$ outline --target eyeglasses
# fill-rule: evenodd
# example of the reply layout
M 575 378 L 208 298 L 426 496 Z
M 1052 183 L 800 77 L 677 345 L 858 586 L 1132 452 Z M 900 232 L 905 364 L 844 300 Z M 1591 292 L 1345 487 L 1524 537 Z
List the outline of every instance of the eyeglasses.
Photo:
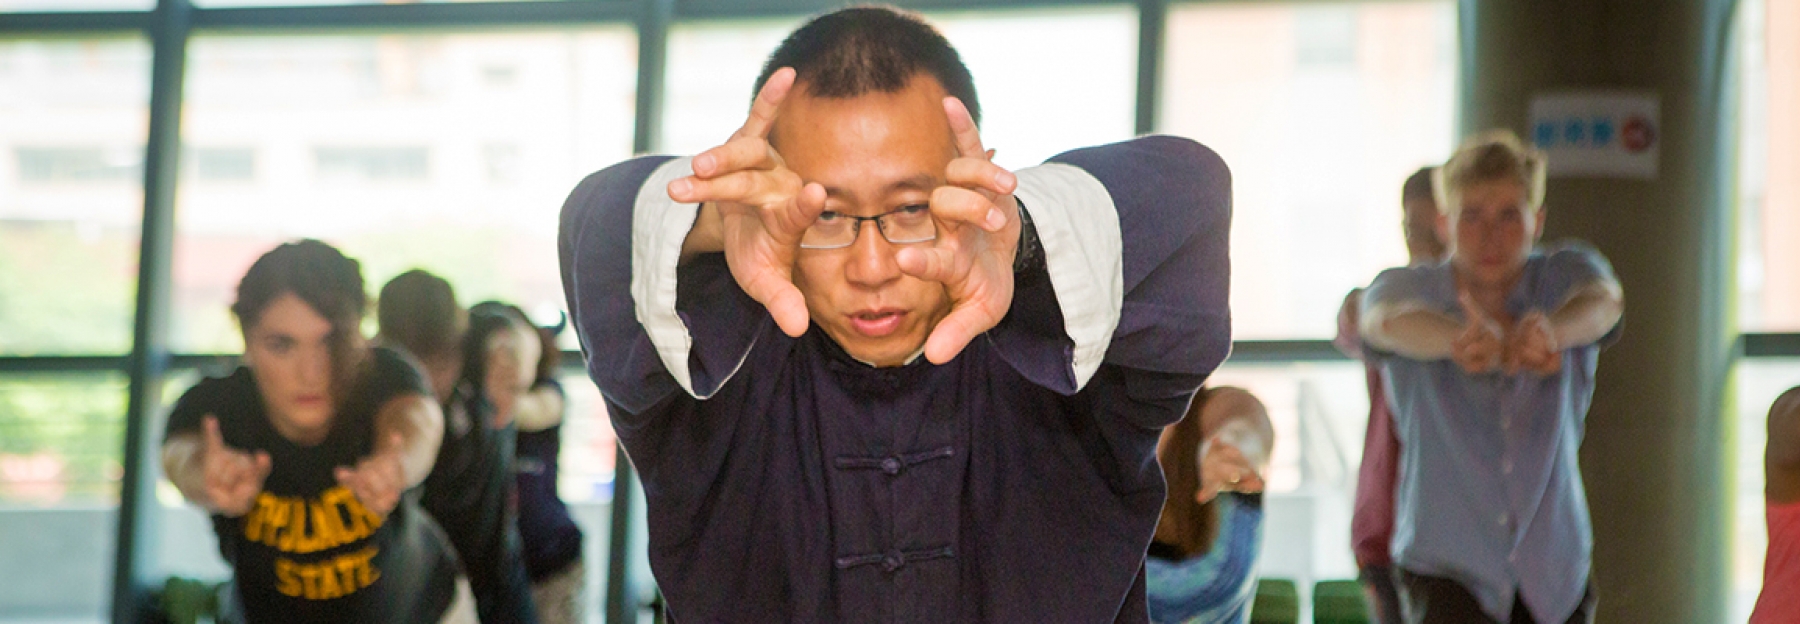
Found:
M 804 233 L 800 246 L 809 249 L 834 249 L 848 247 L 856 241 L 864 222 L 873 220 L 884 239 L 893 244 L 917 243 L 934 240 L 936 234 L 935 225 L 927 205 L 919 204 L 906 206 L 886 213 L 870 217 L 859 217 L 831 211 L 823 212 Z

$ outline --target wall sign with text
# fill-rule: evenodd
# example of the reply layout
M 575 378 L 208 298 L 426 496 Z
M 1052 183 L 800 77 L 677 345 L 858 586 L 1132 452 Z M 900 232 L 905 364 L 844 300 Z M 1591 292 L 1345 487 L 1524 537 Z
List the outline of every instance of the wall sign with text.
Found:
M 1612 91 L 1546 93 L 1533 96 L 1530 103 L 1530 141 L 1549 155 L 1548 174 L 1553 177 L 1593 177 L 1649 180 L 1657 177 L 1660 143 L 1660 102 L 1656 94 Z

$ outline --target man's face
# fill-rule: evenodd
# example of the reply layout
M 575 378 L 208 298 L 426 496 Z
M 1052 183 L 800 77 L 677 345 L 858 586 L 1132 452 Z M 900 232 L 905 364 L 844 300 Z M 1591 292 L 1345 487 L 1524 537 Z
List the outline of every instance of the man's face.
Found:
M 278 431 L 296 441 L 319 439 L 328 431 L 335 411 L 332 393 L 333 365 L 330 343 L 333 325 L 298 296 L 288 293 L 277 298 L 265 307 L 253 327 L 246 328 L 244 361 L 248 366 L 266 405 L 268 414 Z
M 1509 180 L 1489 180 L 1463 187 L 1451 200 L 1455 205 L 1445 220 L 1453 244 L 1451 252 L 1452 262 L 1460 278 L 1477 287 L 1509 287 L 1521 272 L 1525 262 L 1541 231 L 1545 211 L 1528 205 L 1526 189 L 1520 182 Z
M 783 105 L 770 139 L 789 167 L 805 182 L 822 184 L 827 194 L 825 210 L 853 216 L 875 216 L 904 207 L 928 204 L 933 189 L 944 184 L 946 168 L 956 153 L 942 102 L 946 94 L 937 80 L 920 73 L 902 91 L 836 99 L 810 97 L 806 83 L 797 84 Z M 947 315 L 951 304 L 943 285 L 902 274 L 895 260 L 900 246 L 887 242 L 873 222 L 863 222 L 853 245 L 837 249 L 801 249 L 796 260 L 794 282 L 805 296 L 811 319 L 853 357 L 877 366 L 901 366 L 921 349 L 932 328 Z

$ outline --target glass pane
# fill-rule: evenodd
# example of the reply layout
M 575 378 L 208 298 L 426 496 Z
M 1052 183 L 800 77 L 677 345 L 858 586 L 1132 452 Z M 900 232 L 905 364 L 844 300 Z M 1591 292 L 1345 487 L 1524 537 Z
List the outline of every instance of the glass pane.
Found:
M 147 10 L 154 8 L 155 0 L 0 0 L 0 13 L 9 12 L 70 12 L 93 11 Z
M 1369 282 L 1380 269 L 1406 262 L 1400 227 L 1402 181 L 1418 167 L 1443 161 L 1454 144 L 1454 92 L 1457 50 L 1454 3 L 1438 0 L 1425 2 L 1190 4 L 1170 8 L 1158 130 L 1194 138 L 1220 153 L 1233 171 L 1234 209 L 1232 240 L 1234 335 L 1238 338 L 1324 338 L 1333 334 L 1335 313 L 1346 291 Z
M 396 4 L 395 0 L 193 0 L 195 5 L 203 7 L 258 7 L 281 6 L 321 6 L 346 5 Z M 430 3 L 495 2 L 546 1 L 544 0 L 411 0 L 403 3 Z
M 1800 238 L 1800 180 L 1790 174 L 1769 174 L 1800 170 L 1800 118 L 1785 112 L 1800 109 L 1800 3 L 1747 0 L 1740 6 L 1740 81 L 1738 193 L 1739 197 L 1739 323 L 1745 331 L 1778 332 L 1800 331 L 1800 247 L 1792 243 Z
M 0 40 L 0 355 L 61 354 L 117 354 L 129 351 L 143 196 L 141 167 L 147 126 L 150 48 L 138 39 L 75 40 Z
M 1350 548 L 1350 518 L 1368 413 L 1368 400 L 1363 365 L 1353 361 L 1270 364 L 1238 364 L 1227 361 L 1207 382 L 1208 386 L 1239 386 L 1257 397 L 1267 409 L 1276 433 L 1264 500 L 1267 509 L 1265 534 L 1282 538 L 1264 540 L 1257 567 L 1260 576 L 1294 579 L 1300 587 L 1310 588 L 1313 580 L 1354 579 L 1357 572 Z
M 635 34 L 621 27 L 567 32 L 527 31 L 492 34 L 370 35 L 196 38 L 190 49 L 184 126 L 185 154 L 178 208 L 172 341 L 180 351 L 239 352 L 242 341 L 227 309 L 240 276 L 256 257 L 281 242 L 305 236 L 326 240 L 361 262 L 371 295 L 390 277 L 414 267 L 423 268 L 451 280 L 464 304 L 495 298 L 517 303 L 530 313 L 551 320 L 563 306 L 555 239 L 559 211 L 568 193 L 583 176 L 630 155 L 635 78 Z
M 1774 400 L 1787 389 L 1800 385 L 1800 358 L 1759 358 L 1743 360 L 1735 369 L 1736 443 L 1730 456 L 1735 474 L 1733 513 L 1730 520 L 1732 540 L 1729 577 L 1730 597 L 1729 621 L 1746 621 L 1762 587 L 1763 566 L 1767 547 L 1764 489 L 1766 484 L 1763 461 L 1767 437 L 1767 417 Z
M 926 16 L 955 46 L 973 75 L 983 110 L 983 138 L 986 145 L 997 150 L 996 161 L 1012 169 L 1035 164 L 1064 150 L 1126 139 L 1132 136 L 1135 95 L 1136 13 L 1128 8 L 1099 8 L 941 13 Z M 743 121 L 761 65 L 786 35 L 805 21 L 800 19 L 679 23 L 670 32 L 667 110 L 661 152 L 691 154 L 722 143 Z M 1072 39 L 1084 42 L 1079 46 L 1055 45 Z
M 11 374 L 0 378 L 0 570 L 32 572 L 28 574 L 7 574 L 7 582 L 0 584 L 0 621 L 20 617 L 54 621 L 73 620 L 99 621 L 108 603 L 123 441 L 123 417 L 127 397 L 125 376 L 115 373 Z
M 574 367 L 565 366 L 561 380 L 568 396 L 559 463 L 559 493 L 583 533 L 585 588 L 582 597 L 588 622 L 603 622 L 608 573 L 616 438 L 599 392 L 577 363 Z
M 663 128 L 657 152 L 673 154 L 693 154 L 723 143 L 743 123 L 753 96 L 754 83 L 766 59 L 788 33 L 803 24 L 803 18 L 676 23 L 669 32 Z
M 1066 150 L 1128 139 L 1133 136 L 1136 93 L 1137 13 L 1129 6 L 1070 9 L 931 14 L 927 17 L 943 31 L 971 70 L 983 109 L 982 138 L 985 146 L 996 150 L 995 161 L 1011 169 L 1032 166 Z

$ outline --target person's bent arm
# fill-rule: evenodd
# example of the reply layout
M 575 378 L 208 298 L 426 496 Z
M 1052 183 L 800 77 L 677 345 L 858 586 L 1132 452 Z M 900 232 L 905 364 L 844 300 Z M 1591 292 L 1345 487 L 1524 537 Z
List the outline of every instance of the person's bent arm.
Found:
M 799 237 L 823 205 L 823 188 L 813 185 L 808 195 L 763 138 L 793 73 L 785 69 L 767 83 L 743 128 L 726 143 L 691 158 L 642 157 L 609 167 L 584 179 L 565 201 L 559 231 L 562 281 L 572 324 L 583 347 L 589 376 L 612 405 L 615 426 L 630 429 L 649 420 L 653 409 L 679 394 L 704 401 L 736 374 L 758 339 L 775 322 L 788 335 L 798 335 L 808 325 L 803 301 L 789 274 Z M 791 201 L 794 209 L 783 211 L 773 226 L 758 220 L 769 206 Z M 744 243 L 747 249 L 721 254 L 728 239 Z M 727 236 L 732 227 L 750 235 L 760 228 L 767 236 Z
M 518 398 L 515 410 L 515 422 L 520 431 L 525 432 L 543 431 L 555 427 L 562 421 L 565 401 L 562 393 L 549 385 L 539 385 Z
M 1126 387 L 1136 402 L 1166 405 L 1170 409 L 1124 410 L 1137 427 L 1155 431 L 1179 418 L 1200 382 L 1225 358 L 1230 348 L 1229 278 L 1230 171 L 1217 153 L 1191 140 L 1165 136 L 1148 136 L 1125 142 L 1067 152 L 1041 166 L 1018 170 L 1016 196 L 1042 249 L 1028 251 L 1016 278 L 1011 311 L 988 335 L 1003 357 L 1028 380 L 1062 394 L 1078 393 L 1106 364 L 1134 378 Z
M 1623 294 L 1618 282 L 1603 278 L 1578 289 L 1569 300 L 1548 316 L 1556 345 L 1583 345 L 1598 342 L 1617 325 L 1623 314 Z
M 208 415 L 202 419 L 202 430 L 173 432 L 166 436 L 162 451 L 164 473 L 188 501 L 209 512 L 235 517 L 248 512 L 272 467 L 271 460 L 267 452 L 247 453 L 228 446 L 224 441 L 215 417 Z
M 430 472 L 437 456 L 443 435 L 443 418 L 440 406 L 423 395 L 408 394 L 394 397 L 383 403 L 376 416 L 376 441 L 397 439 L 399 443 L 396 449 L 400 463 L 404 487 L 411 487 L 420 484 Z
M 205 506 L 202 501 L 206 500 L 204 493 L 204 470 L 202 466 L 203 443 L 200 436 L 197 432 L 170 434 L 163 443 L 161 451 L 161 458 L 164 474 L 188 501 Z
M 1449 358 L 1454 350 L 1454 343 L 1465 327 L 1463 323 L 1445 314 L 1420 307 L 1404 307 L 1388 304 L 1379 304 L 1362 310 L 1362 336 L 1365 341 L 1376 348 L 1416 360 L 1435 360 Z
M 1203 440 L 1196 458 L 1200 471 L 1202 489 L 1198 494 L 1200 502 L 1208 501 L 1222 491 L 1250 493 L 1263 491 L 1265 484 L 1264 478 L 1272 449 L 1274 434 L 1264 405 L 1247 391 L 1234 387 L 1219 387 L 1207 391 L 1200 415 Z

